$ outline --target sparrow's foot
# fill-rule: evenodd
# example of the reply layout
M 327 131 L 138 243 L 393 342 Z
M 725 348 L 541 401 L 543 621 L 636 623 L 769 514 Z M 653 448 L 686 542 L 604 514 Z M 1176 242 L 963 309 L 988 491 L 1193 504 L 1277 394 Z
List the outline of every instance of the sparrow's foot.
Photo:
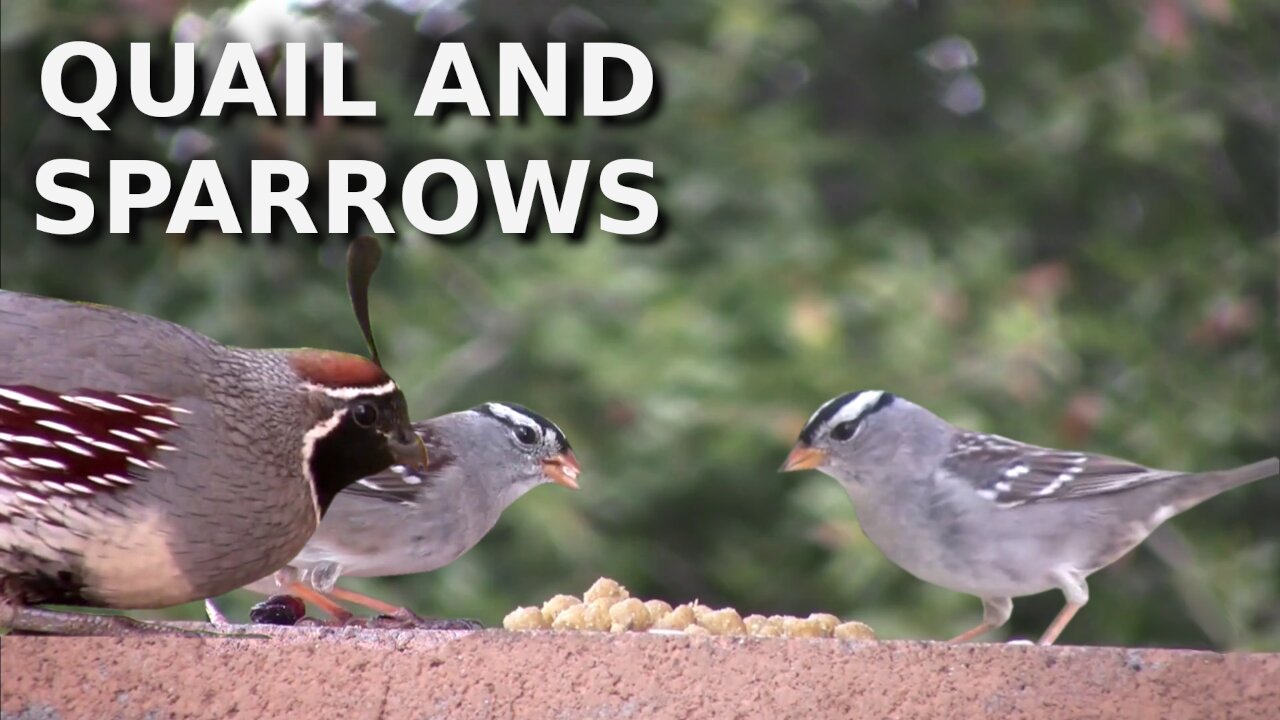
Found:
M 465 619 L 422 617 L 405 608 L 399 608 L 394 613 L 375 616 L 369 619 L 367 626 L 372 628 L 389 629 L 415 629 L 461 631 L 471 631 L 483 629 L 483 625 L 479 621 L 471 619 Z

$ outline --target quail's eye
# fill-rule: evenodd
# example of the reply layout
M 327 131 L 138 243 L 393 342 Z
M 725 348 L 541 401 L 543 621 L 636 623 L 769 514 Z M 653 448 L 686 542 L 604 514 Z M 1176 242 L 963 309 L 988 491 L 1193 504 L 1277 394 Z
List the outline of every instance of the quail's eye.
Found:
M 830 433 L 830 437 L 837 441 L 846 441 L 853 437 L 857 428 L 857 421 L 846 421 L 835 426 Z
M 538 440 L 538 433 L 533 429 L 529 427 L 521 425 L 514 428 L 514 435 L 519 442 L 525 445 L 534 445 Z
M 378 416 L 378 412 L 376 407 L 372 403 L 365 401 L 355 405 L 352 410 L 352 417 L 357 424 L 363 427 L 371 427 L 377 422 Z

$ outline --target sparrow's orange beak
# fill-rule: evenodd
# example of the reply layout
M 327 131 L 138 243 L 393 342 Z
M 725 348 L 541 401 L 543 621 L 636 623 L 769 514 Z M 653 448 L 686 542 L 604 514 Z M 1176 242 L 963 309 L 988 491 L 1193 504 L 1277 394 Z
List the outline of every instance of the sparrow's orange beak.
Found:
M 825 461 L 827 456 L 826 452 L 798 442 L 793 448 L 780 468 L 778 472 L 787 472 L 812 469 L 816 469 Z
M 575 455 L 570 449 L 565 451 L 543 462 L 542 466 L 545 475 L 553 482 L 568 488 L 576 490 L 579 486 L 576 479 L 580 473 L 580 467 Z

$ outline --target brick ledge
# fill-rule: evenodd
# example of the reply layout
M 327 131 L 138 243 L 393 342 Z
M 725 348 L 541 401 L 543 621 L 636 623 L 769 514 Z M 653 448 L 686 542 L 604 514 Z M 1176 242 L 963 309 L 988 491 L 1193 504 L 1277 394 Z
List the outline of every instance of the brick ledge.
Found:
M 269 638 L 228 639 L 0 637 L 0 712 L 6 720 L 169 717 L 392 718 L 646 718 L 756 717 L 981 718 L 1109 717 L 1172 719 L 1273 717 L 1280 704 L 1280 654 L 1224 654 L 1196 651 L 1094 647 L 1039 647 L 915 642 L 850 643 L 844 641 L 557 633 L 387 631 L 311 628 L 268 629 Z

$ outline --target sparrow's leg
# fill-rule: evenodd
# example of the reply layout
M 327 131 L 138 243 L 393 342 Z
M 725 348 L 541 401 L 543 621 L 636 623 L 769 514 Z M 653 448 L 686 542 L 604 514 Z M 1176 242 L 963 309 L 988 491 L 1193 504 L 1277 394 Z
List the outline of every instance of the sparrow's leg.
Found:
M 157 623 L 145 623 L 122 615 L 104 615 L 46 610 L 42 608 L 16 605 L 0 599 L 0 627 L 8 628 L 18 633 L 36 633 L 40 634 L 89 636 L 94 635 L 112 635 L 154 634 L 202 637 L 206 634 Z
M 319 608 L 332 618 L 333 624 L 341 626 L 353 623 L 354 615 L 341 606 L 327 595 L 316 590 L 304 581 L 295 581 L 284 587 L 284 592 L 298 598 Z
M 1012 614 L 1012 599 L 1005 597 L 983 598 L 983 623 L 953 638 L 949 642 L 968 642 L 988 632 L 1005 624 Z
M 327 593 L 332 598 L 368 608 L 391 619 L 396 626 L 424 629 L 455 630 L 472 630 L 481 629 L 482 625 L 475 620 L 436 618 L 423 618 L 404 607 L 399 607 L 360 593 L 335 586 Z M 371 624 L 377 624 L 375 619 Z
M 1067 571 L 1058 574 L 1060 586 L 1066 598 L 1066 604 L 1058 614 L 1039 640 L 1039 645 L 1052 645 L 1074 616 L 1088 602 L 1089 596 L 1088 587 L 1084 577 L 1074 571 Z

